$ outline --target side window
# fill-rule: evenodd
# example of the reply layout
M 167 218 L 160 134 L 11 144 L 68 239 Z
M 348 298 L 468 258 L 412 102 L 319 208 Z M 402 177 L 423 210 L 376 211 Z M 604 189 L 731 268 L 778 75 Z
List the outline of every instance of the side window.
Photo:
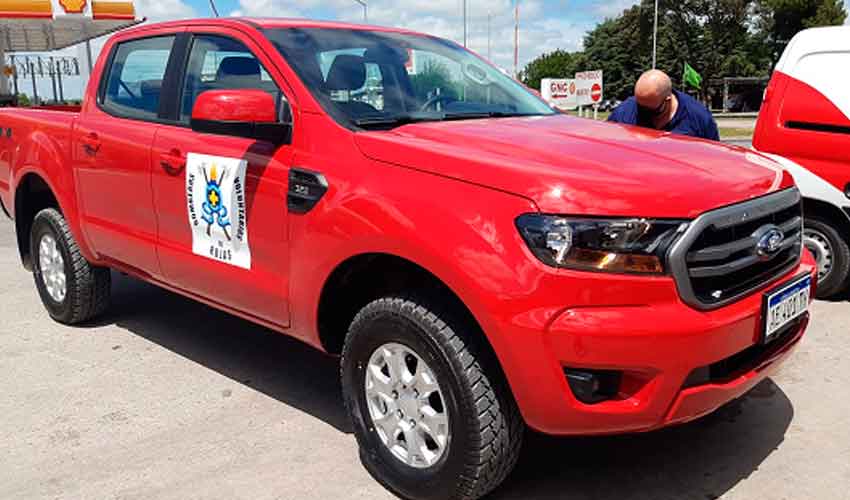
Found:
M 193 106 L 199 94 L 208 90 L 237 89 L 257 89 L 267 91 L 275 97 L 275 102 L 279 102 L 283 94 L 257 59 L 242 43 L 227 37 L 208 35 L 197 35 L 193 41 L 183 87 L 180 121 L 187 124 L 190 120 Z
M 175 37 L 165 36 L 130 41 L 121 43 L 116 47 L 106 79 L 106 86 L 101 105 L 109 112 L 124 117 L 145 120 L 157 119 L 163 80 Z

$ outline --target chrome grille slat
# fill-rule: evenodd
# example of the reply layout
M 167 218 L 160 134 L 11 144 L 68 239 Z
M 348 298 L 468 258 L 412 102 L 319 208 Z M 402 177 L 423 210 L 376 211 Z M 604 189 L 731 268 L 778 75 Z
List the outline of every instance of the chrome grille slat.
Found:
M 787 234 L 792 233 L 800 230 L 802 226 L 802 217 L 797 216 L 785 223 L 778 226 Z
M 729 243 L 705 248 L 688 254 L 687 259 L 689 263 L 694 262 L 701 262 L 717 260 L 726 258 L 735 253 L 751 248 L 755 243 L 754 237 L 746 237 L 746 238 Z
M 668 254 L 668 263 L 683 301 L 698 309 L 709 310 L 731 303 L 776 280 L 799 262 L 802 246 L 802 210 L 800 194 L 796 188 L 792 188 L 741 203 L 706 212 L 693 221 L 685 232 L 674 244 Z M 757 248 L 759 242 L 771 228 L 781 230 L 785 236 L 780 245 L 767 254 Z
M 725 275 L 743 269 L 752 265 L 759 261 L 758 256 L 750 255 L 725 264 L 714 266 L 709 266 L 693 268 L 689 268 L 689 275 L 694 278 L 701 278 Z

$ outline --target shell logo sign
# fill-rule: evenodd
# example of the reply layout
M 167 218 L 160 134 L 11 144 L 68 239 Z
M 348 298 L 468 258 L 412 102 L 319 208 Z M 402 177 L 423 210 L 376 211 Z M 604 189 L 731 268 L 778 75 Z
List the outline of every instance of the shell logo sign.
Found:
M 59 0 L 59 3 L 65 12 L 69 14 L 82 14 L 84 11 L 88 0 Z

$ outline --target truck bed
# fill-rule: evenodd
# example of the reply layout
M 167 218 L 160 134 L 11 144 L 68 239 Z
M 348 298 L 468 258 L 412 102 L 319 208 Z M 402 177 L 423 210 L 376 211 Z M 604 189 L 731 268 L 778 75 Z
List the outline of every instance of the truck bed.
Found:
M 13 214 L 12 199 L 10 191 L 12 166 L 18 163 L 34 163 L 45 154 L 62 156 L 66 159 L 70 158 L 72 135 L 73 129 L 80 112 L 80 106 L 47 106 L 39 108 L 0 108 L 0 201 L 3 211 Z M 39 151 L 33 151 L 37 146 Z

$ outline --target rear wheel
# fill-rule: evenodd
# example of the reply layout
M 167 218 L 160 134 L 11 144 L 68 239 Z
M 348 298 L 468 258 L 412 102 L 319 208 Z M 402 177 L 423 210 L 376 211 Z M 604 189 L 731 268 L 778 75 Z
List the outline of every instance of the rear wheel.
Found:
M 513 468 L 519 455 L 524 427 L 515 402 L 492 355 L 480 345 L 475 327 L 451 314 L 446 309 L 416 298 L 387 297 L 375 301 L 363 308 L 352 323 L 345 343 L 342 361 L 342 381 L 346 404 L 352 418 L 364 465 L 377 481 L 402 498 L 421 500 L 478 499 L 501 483 Z
M 806 248 L 813 254 L 818 266 L 818 277 L 817 298 L 828 298 L 837 294 L 844 289 L 850 270 L 850 249 L 847 242 L 841 235 L 828 221 L 816 217 L 806 218 L 803 234 L 803 241 Z
M 82 255 L 62 214 L 54 208 L 41 210 L 36 216 L 32 226 L 30 246 L 32 250 L 33 272 L 36 286 L 43 303 L 52 318 L 62 323 L 75 324 L 88 320 L 100 314 L 108 307 L 111 284 L 111 278 L 109 269 L 92 266 Z

